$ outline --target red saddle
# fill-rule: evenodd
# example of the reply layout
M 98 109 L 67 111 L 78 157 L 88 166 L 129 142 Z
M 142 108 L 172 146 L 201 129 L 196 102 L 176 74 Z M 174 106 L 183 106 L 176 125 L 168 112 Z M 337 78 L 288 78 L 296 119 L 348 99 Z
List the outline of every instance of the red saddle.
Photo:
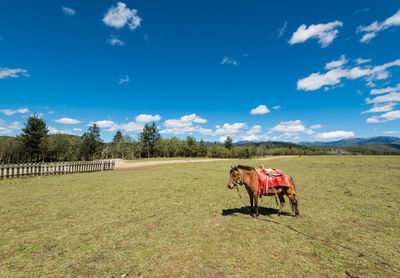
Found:
M 259 179 L 258 180 L 259 194 L 265 195 L 269 193 L 273 193 L 273 188 L 280 186 L 288 187 L 292 186 L 294 190 L 294 184 L 293 179 L 289 176 L 284 174 L 282 170 L 276 169 L 270 169 L 273 171 L 269 171 L 265 169 L 259 168 L 257 172 L 258 172 Z

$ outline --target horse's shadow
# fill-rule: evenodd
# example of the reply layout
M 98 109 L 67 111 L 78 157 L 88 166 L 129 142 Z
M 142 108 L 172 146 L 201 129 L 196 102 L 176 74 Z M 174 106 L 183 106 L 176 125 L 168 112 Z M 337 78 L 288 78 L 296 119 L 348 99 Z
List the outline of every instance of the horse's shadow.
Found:
M 240 207 L 242 208 L 223 209 L 221 215 L 224 216 L 231 215 L 237 213 L 246 214 L 244 215 L 249 215 L 249 209 L 251 208 L 245 207 Z M 275 215 L 277 214 L 279 210 L 274 208 L 259 207 L 259 214 L 268 216 L 271 215 Z M 282 212 L 281 215 L 286 216 L 290 216 L 292 215 L 286 212 Z

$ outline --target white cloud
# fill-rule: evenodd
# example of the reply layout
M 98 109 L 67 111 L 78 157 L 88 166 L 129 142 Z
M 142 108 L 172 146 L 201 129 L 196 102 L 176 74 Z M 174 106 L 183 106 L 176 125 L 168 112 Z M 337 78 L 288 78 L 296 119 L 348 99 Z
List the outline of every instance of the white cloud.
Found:
M 114 122 L 109 120 L 101 120 L 103 121 L 98 121 L 89 123 L 88 126 L 93 126 L 91 125 L 95 124 L 100 128 L 109 128 L 115 125 L 118 125 Z
M 107 131 L 113 132 L 117 130 L 123 130 L 126 132 L 140 132 L 142 131 L 145 124 L 152 122 L 156 122 L 160 120 L 162 118 L 158 115 L 139 114 L 135 119 L 135 121 L 127 122 L 129 123 L 118 124 L 112 125 Z
M 279 27 L 279 35 L 277 36 L 282 37 L 286 29 L 287 25 L 287 20 L 286 23 L 285 21 L 283 25 L 280 29 Z
M 386 134 L 399 134 L 400 132 L 400 131 L 386 131 L 382 133 Z
M 107 42 L 111 45 L 116 46 L 114 45 L 123 46 L 125 43 L 116 37 L 117 36 L 111 35 L 110 38 L 107 39 Z
M 353 132 L 351 131 L 333 131 L 329 132 L 325 132 L 316 134 L 315 137 L 318 140 L 328 140 L 339 139 L 343 139 L 353 137 L 355 136 Z
M 50 126 L 48 126 L 47 129 L 49 130 L 49 134 L 72 134 L 74 133 L 70 130 L 64 129 L 65 130 L 60 130 L 54 127 Z
M 18 130 L 22 128 L 23 126 L 20 122 L 16 121 L 15 121 L 9 125 L 8 128 L 13 129 L 14 129 Z
M 395 92 L 390 93 L 385 95 L 378 96 L 372 99 L 368 98 L 364 101 L 369 104 L 374 103 L 389 102 L 393 102 L 400 101 L 400 91 L 399 93 Z
M 129 77 L 127 74 L 125 78 L 122 78 L 122 76 L 119 80 L 118 84 L 122 84 L 130 81 Z
M 279 124 L 269 130 L 272 132 L 276 131 L 280 132 L 293 133 L 302 132 L 306 132 L 307 130 L 300 120 L 297 120 L 293 121 L 289 121 L 283 122 L 285 121 L 280 122 Z
M 366 122 L 369 123 L 382 123 L 395 120 L 400 119 L 400 110 L 394 110 L 396 111 L 391 111 L 383 114 L 379 116 L 373 116 L 367 119 Z
M 381 22 L 374 21 L 374 22 L 367 26 L 358 26 L 357 29 L 357 33 L 365 33 L 361 39 L 359 40 L 363 43 L 367 43 L 375 37 L 376 37 L 377 33 L 381 31 L 385 30 L 393 26 L 400 26 L 400 8 L 395 14 Z
M 74 128 L 73 131 L 82 131 L 82 129 L 80 128 Z
M 238 65 L 238 64 L 236 60 L 232 60 L 232 59 L 228 57 L 224 57 L 220 63 L 221 64 L 227 64 L 234 65 Z
M 280 106 L 273 106 L 272 109 L 277 110 L 278 110 L 282 107 Z
M 392 111 L 396 103 L 389 103 L 385 104 L 375 104 L 374 107 L 368 110 L 361 113 L 362 114 L 368 113 L 385 112 Z
M 232 124 L 226 123 L 221 127 L 218 126 L 215 132 L 215 135 L 221 135 L 232 136 L 237 134 L 241 132 L 245 129 L 247 129 L 247 124 L 245 123 L 236 123 Z
M 253 115 L 262 115 L 270 112 L 271 111 L 267 108 L 268 107 L 264 105 L 260 105 L 256 108 L 252 109 L 250 113 Z
M 262 128 L 260 125 L 254 125 L 251 129 L 247 131 L 247 135 L 254 135 L 261 132 Z
M 357 65 L 367 63 L 371 62 L 371 59 L 366 59 L 359 58 L 355 59 L 356 64 L 359 64 Z
M 82 122 L 80 121 L 72 118 L 68 118 L 64 117 L 65 118 L 62 118 L 55 120 L 55 122 L 63 124 L 77 124 Z
M 29 113 L 29 109 L 27 108 L 20 108 L 16 110 L 8 109 L 0 110 L 0 113 L 2 113 L 8 116 L 11 116 L 17 113 L 19 113 L 24 114 Z
M 120 28 L 124 26 L 127 24 L 130 30 L 134 30 L 139 27 L 142 20 L 137 14 L 137 10 L 135 9 L 129 10 L 131 9 L 127 8 L 126 4 L 121 2 L 118 2 L 116 7 L 113 6 L 109 8 L 109 9 L 106 15 L 104 16 L 103 21 L 106 25 L 111 27 Z
M 63 11 L 65 15 L 72 16 L 76 15 L 75 14 L 75 10 L 72 9 L 67 7 L 62 7 L 62 11 Z
M 12 124 L 7 124 L 4 120 L 0 119 L 0 135 L 13 135 L 15 130 L 20 130 L 23 126 L 20 122 L 16 121 L 11 123 Z
M 207 122 L 207 120 L 200 117 L 195 114 L 192 114 L 183 116 L 179 119 L 173 119 L 167 120 L 162 124 L 167 128 L 159 132 L 161 133 L 176 134 L 191 134 L 195 132 L 206 135 L 211 135 L 213 130 L 204 128 L 198 125 L 194 125 L 194 123 L 201 124 L 203 124 Z
M 373 95 L 381 94 L 385 93 L 392 92 L 400 91 L 400 83 L 395 87 L 390 87 L 379 89 L 374 89 L 370 91 L 370 94 Z
M 29 77 L 29 75 L 27 72 L 27 70 L 20 68 L 15 69 L 11 69 L 6 67 L 0 67 L 0 79 L 2 79 L 8 77 L 17 78 L 20 76 L 17 74 L 21 74 L 22 76 Z
M 157 115 L 141 114 L 135 117 L 136 122 L 144 124 L 151 122 L 156 122 L 160 120 L 161 120 L 161 116 Z
M 395 66 L 400 66 L 400 59 L 396 60 L 379 66 L 372 67 L 368 66 L 364 67 L 343 68 L 341 67 L 333 69 L 325 73 L 321 74 L 320 72 L 312 74 L 305 78 L 298 80 L 297 85 L 297 90 L 302 90 L 311 91 L 316 90 L 324 86 L 332 86 L 340 83 L 342 78 L 349 79 L 353 80 L 358 78 L 365 77 L 369 84 L 374 80 L 380 80 L 388 78 L 390 75 L 386 69 Z
M 6 127 L 2 126 L 0 126 L 0 135 L 10 135 L 14 132 L 12 130 Z
M 338 60 L 327 63 L 324 68 L 328 70 L 335 68 L 339 68 L 341 67 L 349 61 L 345 58 L 345 55 L 341 55 L 340 59 Z
M 343 23 L 339 21 L 333 21 L 335 22 L 330 22 L 326 24 L 311 25 L 307 28 L 306 24 L 301 25 L 293 34 L 288 43 L 292 45 L 298 43 L 302 43 L 309 39 L 317 39 L 322 48 L 327 47 L 336 37 L 339 31 L 338 32 L 337 28 L 343 26 Z

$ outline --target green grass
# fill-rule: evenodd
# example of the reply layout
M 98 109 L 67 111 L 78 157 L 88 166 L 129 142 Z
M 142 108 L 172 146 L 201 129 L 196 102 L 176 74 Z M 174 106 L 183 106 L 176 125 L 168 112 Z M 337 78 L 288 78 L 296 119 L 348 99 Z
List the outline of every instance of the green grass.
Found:
M 362 277 L 398 277 L 400 272 L 400 157 L 294 157 L 268 161 L 247 160 L 168 165 L 125 171 L 115 171 L 5 180 L 0 182 L 0 277 L 113 277 L 128 273 L 130 277 L 341 277 L 345 272 Z M 276 218 L 276 202 L 272 197 L 262 198 L 259 221 L 252 221 L 235 191 L 226 189 L 230 167 L 234 162 L 257 167 L 261 162 L 267 167 L 280 168 L 294 177 L 299 198 L 300 219 L 293 218 L 287 201 L 284 210 L 287 214 Z M 243 198 L 249 203 L 244 188 L 240 188 Z

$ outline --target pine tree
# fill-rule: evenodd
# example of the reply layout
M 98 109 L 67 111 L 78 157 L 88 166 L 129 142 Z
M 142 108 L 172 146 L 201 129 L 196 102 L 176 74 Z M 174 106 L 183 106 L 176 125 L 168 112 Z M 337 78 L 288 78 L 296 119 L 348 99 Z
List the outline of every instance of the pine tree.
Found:
M 231 137 L 229 136 L 228 136 L 225 141 L 224 143 L 224 147 L 229 150 L 232 149 L 233 145 L 233 142 Z
M 95 124 L 92 124 L 94 125 L 89 127 L 87 132 L 85 132 L 82 136 L 81 153 L 85 160 L 93 160 L 95 154 L 100 150 L 102 143 L 102 141 L 100 137 L 100 131 L 99 127 Z
M 149 159 L 150 156 L 154 156 L 154 146 L 157 141 L 161 139 L 161 137 L 158 131 L 158 129 L 155 123 L 154 122 L 150 125 L 146 124 L 143 129 L 143 131 L 139 134 L 139 138 L 140 140 L 143 144 L 143 150 Z
M 46 126 L 46 122 L 37 115 L 33 115 L 28 117 L 27 122 L 22 130 L 23 132 L 20 137 L 22 141 L 24 151 L 26 152 L 29 160 L 34 160 L 39 161 L 41 150 L 41 144 L 43 140 L 48 134 L 48 130 Z

